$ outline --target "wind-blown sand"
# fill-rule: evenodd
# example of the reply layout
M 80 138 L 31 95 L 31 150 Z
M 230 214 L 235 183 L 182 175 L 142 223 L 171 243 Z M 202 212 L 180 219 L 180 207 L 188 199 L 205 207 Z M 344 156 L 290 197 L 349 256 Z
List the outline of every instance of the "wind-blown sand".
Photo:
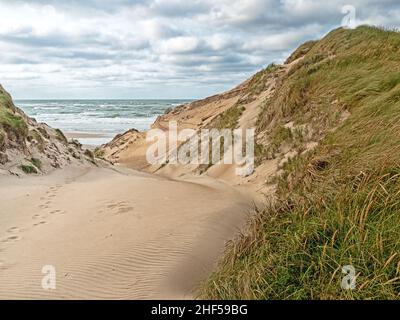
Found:
M 0 298 L 77 299 L 149 299 L 153 298 L 170 299 L 193 298 L 196 286 L 210 272 L 221 253 L 227 240 L 233 237 L 246 220 L 251 201 L 245 196 L 225 184 L 206 178 L 199 178 L 194 181 L 178 181 L 127 169 L 75 167 L 56 171 L 47 176 L 19 178 L 10 176 L 0 176 Z M 53 265 L 56 269 L 56 290 L 43 290 L 41 284 L 43 275 L 41 271 L 44 265 Z

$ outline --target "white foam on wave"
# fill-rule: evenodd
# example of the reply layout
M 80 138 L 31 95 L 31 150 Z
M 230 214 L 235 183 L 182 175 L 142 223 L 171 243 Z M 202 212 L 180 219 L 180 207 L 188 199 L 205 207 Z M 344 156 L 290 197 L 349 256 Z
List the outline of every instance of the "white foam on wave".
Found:
M 171 107 L 188 102 L 187 100 L 122 100 L 118 101 L 104 100 L 91 101 L 87 100 L 73 100 L 69 101 L 63 100 L 27 101 L 17 101 L 16 104 L 30 116 L 34 117 L 38 122 L 44 122 L 53 127 L 58 128 L 66 132 L 99 133 L 103 133 L 110 137 L 128 130 L 134 128 L 141 131 L 149 129 L 151 125 L 159 115 L 163 114 L 165 110 Z M 81 138 L 77 139 L 83 144 L 96 145 L 104 143 L 111 139 L 106 138 Z

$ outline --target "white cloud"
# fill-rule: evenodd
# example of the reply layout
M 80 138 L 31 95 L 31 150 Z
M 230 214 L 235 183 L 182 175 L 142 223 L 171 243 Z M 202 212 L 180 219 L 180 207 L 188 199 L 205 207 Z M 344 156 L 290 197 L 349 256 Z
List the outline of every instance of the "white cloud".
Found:
M 100 0 L 72 1 L 50 0 L 12 1 L 0 0 L 0 81 L 18 98 L 74 97 L 105 97 L 116 98 L 139 97 L 200 97 L 228 89 L 271 62 L 280 62 L 297 46 L 306 40 L 318 38 L 333 28 L 340 26 L 342 18 L 341 7 L 344 3 L 356 6 L 357 21 L 389 26 L 399 26 L 400 16 L 400 4 L 394 0 L 339 0 L 326 2 L 314 0 L 133 0 L 104 1 Z
M 167 54 L 184 53 L 188 53 L 196 50 L 200 44 L 200 42 L 198 38 L 191 36 L 179 36 L 181 37 L 177 37 L 169 39 L 165 41 L 161 44 L 161 51 Z

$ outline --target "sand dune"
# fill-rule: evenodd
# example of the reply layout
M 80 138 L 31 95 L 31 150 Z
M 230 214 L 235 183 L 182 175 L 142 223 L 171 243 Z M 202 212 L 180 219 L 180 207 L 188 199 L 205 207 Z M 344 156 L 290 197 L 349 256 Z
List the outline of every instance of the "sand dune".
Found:
M 148 299 L 153 298 L 178 299 L 193 298 L 197 283 L 210 271 L 228 239 L 232 238 L 236 231 L 245 221 L 250 202 L 248 198 L 228 186 L 207 178 L 178 181 L 125 169 L 76 167 L 57 171 L 47 176 L 20 178 L 5 176 L 0 178 L 0 197 L 2 201 L 0 219 L 0 298 L 77 299 Z M 53 265 L 56 270 L 56 290 L 44 290 L 41 286 L 43 265 Z

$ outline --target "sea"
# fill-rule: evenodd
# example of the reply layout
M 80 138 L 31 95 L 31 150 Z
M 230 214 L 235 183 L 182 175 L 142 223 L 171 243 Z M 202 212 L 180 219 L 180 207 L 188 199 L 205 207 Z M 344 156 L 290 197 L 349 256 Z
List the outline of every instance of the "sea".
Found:
M 191 100 L 159 100 L 156 99 L 152 100 L 16 100 L 15 104 L 25 112 L 29 116 L 34 118 L 39 122 L 43 122 L 54 128 L 60 129 L 66 133 L 73 133 L 77 140 L 83 144 L 93 146 L 100 145 L 109 141 L 116 135 L 133 128 L 142 131 L 148 129 L 153 122 L 169 108 L 193 101 Z

